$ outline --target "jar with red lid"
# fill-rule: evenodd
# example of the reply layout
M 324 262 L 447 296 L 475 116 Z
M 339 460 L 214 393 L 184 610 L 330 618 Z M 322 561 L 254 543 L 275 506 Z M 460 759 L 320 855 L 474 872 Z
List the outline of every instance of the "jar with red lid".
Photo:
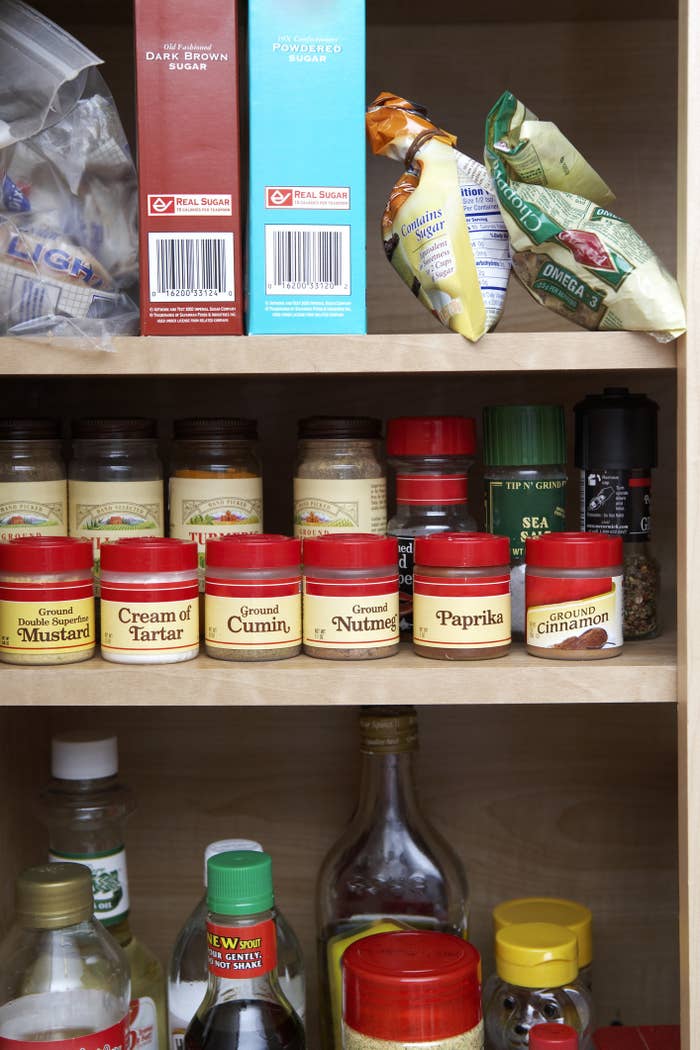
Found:
M 281 535 L 260 534 L 256 535 L 234 535 L 207 540 L 206 547 L 205 596 L 205 649 L 207 654 L 216 659 L 249 661 L 278 660 L 292 657 L 301 652 L 301 540 Z
M 93 656 L 95 649 L 95 626 L 92 546 L 88 541 L 75 538 L 48 536 L 21 537 L 0 543 L 0 660 L 7 663 L 31 665 L 46 664 L 64 664 L 82 661 Z
M 303 540 L 303 651 L 317 658 L 357 660 L 390 657 L 399 649 L 399 606 L 396 538 L 356 533 L 351 535 L 335 534 Z
M 526 640 L 528 652 L 533 655 L 558 659 L 604 659 L 620 655 L 623 645 L 623 542 L 621 537 L 587 533 L 564 533 L 547 533 L 526 540 Z
M 418 655 L 434 659 L 458 660 L 495 658 L 508 654 L 511 642 L 510 570 L 510 547 L 508 537 L 479 533 L 450 533 L 416 538 L 413 601 L 413 646 Z
M 374 934 L 356 941 L 347 948 L 342 958 L 343 978 L 343 1050 L 463 1050 L 482 1050 L 484 1043 L 480 979 L 481 965 L 479 953 L 471 944 L 452 934 L 438 932 L 394 931 Z
M 468 507 L 467 475 L 476 451 L 476 431 L 474 418 L 454 416 L 397 417 L 388 421 L 386 442 L 388 461 L 396 469 L 396 512 L 387 525 L 387 533 L 397 537 L 399 558 L 401 630 L 411 630 L 415 537 L 436 532 L 475 532 L 477 524 Z
M 107 661 L 138 664 L 179 662 L 195 658 L 199 651 L 198 551 L 196 542 L 170 538 L 137 538 L 121 538 L 103 545 L 101 551 L 101 592 L 100 607 L 102 655 Z

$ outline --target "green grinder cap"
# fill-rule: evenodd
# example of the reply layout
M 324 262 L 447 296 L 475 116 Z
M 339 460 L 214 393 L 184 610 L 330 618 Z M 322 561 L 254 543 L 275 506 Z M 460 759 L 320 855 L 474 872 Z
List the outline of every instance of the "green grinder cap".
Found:
M 563 407 L 559 405 L 501 405 L 485 407 L 483 411 L 483 453 L 485 466 L 530 466 L 563 464 L 567 461 L 565 420 Z
M 209 858 L 207 865 L 208 880 L 207 903 L 210 911 L 223 915 L 252 915 L 271 909 L 274 902 L 271 858 L 267 853 L 238 850 L 221 853 Z

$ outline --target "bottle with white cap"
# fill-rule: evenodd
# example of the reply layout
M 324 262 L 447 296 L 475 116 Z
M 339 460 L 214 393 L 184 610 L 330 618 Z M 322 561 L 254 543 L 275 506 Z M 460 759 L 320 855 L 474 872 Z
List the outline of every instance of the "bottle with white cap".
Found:
M 123 830 L 126 818 L 134 809 L 133 795 L 118 779 L 117 737 L 90 731 L 76 731 L 58 735 L 52 739 L 51 760 L 51 779 L 41 796 L 43 815 L 49 830 L 49 861 L 54 862 L 77 861 L 91 869 L 95 915 L 124 950 L 130 967 L 132 998 L 129 1011 L 132 1043 L 141 1050 L 167 1050 L 167 1035 L 164 974 L 160 961 L 131 932 L 129 920 L 129 892 Z
M 247 851 L 264 852 L 261 844 L 251 839 L 222 839 L 207 845 L 204 855 L 204 893 L 178 935 L 171 955 L 168 979 L 168 993 L 170 1050 L 183 1050 L 184 1036 L 190 1022 L 204 998 L 208 981 L 208 957 L 206 936 L 207 904 L 206 890 L 208 885 L 207 864 L 211 857 L 230 851 Z M 277 971 L 281 989 L 303 1022 L 305 1007 L 305 980 L 301 947 L 292 927 L 279 910 L 272 908 L 277 935 Z

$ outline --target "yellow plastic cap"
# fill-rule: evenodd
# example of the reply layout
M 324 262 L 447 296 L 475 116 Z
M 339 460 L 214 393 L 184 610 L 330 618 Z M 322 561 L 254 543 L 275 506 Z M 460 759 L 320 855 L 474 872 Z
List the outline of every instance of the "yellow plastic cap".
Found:
M 496 970 L 503 981 L 520 987 L 541 989 L 563 986 L 575 980 L 578 974 L 577 942 L 575 934 L 565 927 L 550 923 L 535 922 L 507 926 L 497 932 L 495 939 Z
M 570 900 L 552 897 L 529 897 L 505 901 L 495 907 L 492 913 L 493 918 L 494 934 L 509 925 L 536 922 L 545 922 L 567 927 L 576 935 L 578 947 L 578 962 L 580 968 L 591 965 L 593 957 L 592 916 L 590 909 L 581 904 Z

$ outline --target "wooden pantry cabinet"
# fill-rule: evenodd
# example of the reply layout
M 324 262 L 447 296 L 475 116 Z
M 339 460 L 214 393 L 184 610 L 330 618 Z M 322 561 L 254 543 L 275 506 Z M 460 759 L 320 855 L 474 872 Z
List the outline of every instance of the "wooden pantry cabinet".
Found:
M 303 658 L 267 666 L 223 664 L 204 657 L 188 664 L 136 667 L 93 662 L 60 668 L 32 669 L 0 665 L 0 926 L 10 918 L 14 874 L 44 856 L 47 841 L 32 804 L 47 774 L 50 734 L 73 725 L 115 729 L 119 736 L 122 771 L 139 798 L 128 841 L 134 927 L 165 961 L 177 929 L 201 892 L 201 853 L 206 842 L 225 835 L 258 837 L 273 853 L 279 901 L 302 937 L 308 965 L 311 1049 L 316 1045 L 313 888 L 320 859 L 349 815 L 357 787 L 356 708 L 359 703 L 413 703 L 419 706 L 422 744 L 417 773 L 422 804 L 465 860 L 472 891 L 471 935 L 491 970 L 489 908 L 508 896 L 542 893 L 582 899 L 594 910 L 597 1023 L 672 1023 L 682 1019 L 684 1050 L 700 1046 L 694 1019 L 700 1009 L 700 846 L 696 829 L 700 815 L 700 608 L 697 604 L 700 441 L 700 328 L 696 254 L 700 236 L 700 0 L 673 2 L 545 2 L 525 11 L 512 0 L 478 14 L 455 0 L 440 5 L 440 23 L 416 0 L 369 4 L 367 99 L 386 88 L 419 100 L 471 155 L 480 154 L 485 111 L 507 87 L 543 118 L 555 120 L 618 193 L 618 208 L 681 276 L 687 295 L 689 334 L 675 345 L 660 345 L 645 335 L 584 333 L 535 305 L 513 281 L 500 329 L 473 346 L 439 328 L 399 282 L 383 256 L 378 230 L 380 209 L 400 168 L 382 158 L 368 158 L 369 336 L 352 338 L 122 339 L 113 354 L 0 339 L 0 414 L 142 413 L 159 416 L 165 457 L 171 420 L 179 415 L 232 413 L 255 416 L 260 422 L 267 529 L 288 531 L 296 419 L 311 412 L 394 414 L 445 412 L 474 414 L 493 401 L 553 400 L 565 404 L 572 434 L 572 405 L 586 393 L 624 384 L 660 403 L 660 461 L 654 482 L 655 547 L 663 572 L 664 631 L 654 642 L 629 644 L 618 660 L 579 664 L 530 659 L 519 646 L 504 660 L 453 666 L 418 659 L 408 649 L 396 658 L 366 665 L 339 665 Z M 42 0 L 40 7 L 107 59 L 103 69 L 133 140 L 133 72 L 130 4 L 123 0 L 105 6 Z M 570 456 L 570 524 L 575 528 L 577 479 Z M 477 463 L 470 483 L 478 514 L 482 481 Z

